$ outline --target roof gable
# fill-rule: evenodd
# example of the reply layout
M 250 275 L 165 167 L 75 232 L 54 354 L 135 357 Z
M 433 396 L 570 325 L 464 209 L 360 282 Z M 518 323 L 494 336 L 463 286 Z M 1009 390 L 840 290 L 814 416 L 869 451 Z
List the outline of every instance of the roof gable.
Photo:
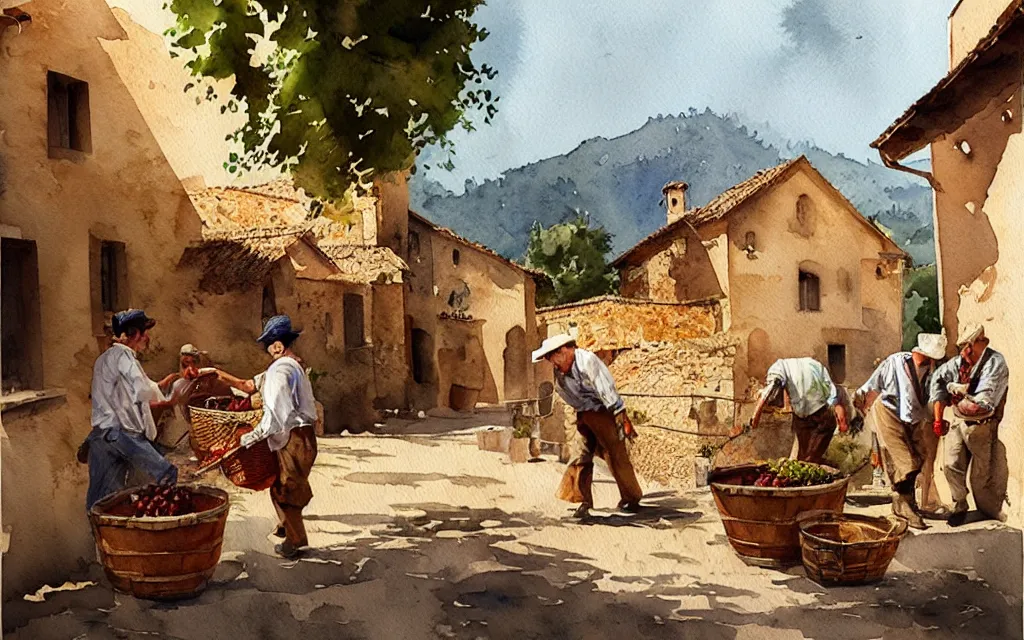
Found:
M 762 195 L 775 186 L 784 182 L 797 171 L 805 171 L 832 197 L 836 199 L 872 233 L 878 235 L 894 254 L 907 255 L 892 240 L 865 218 L 841 192 L 818 172 L 803 154 L 797 158 L 768 169 L 757 172 L 750 178 L 732 187 L 710 201 L 707 205 L 687 211 L 679 220 L 665 226 L 651 234 L 617 258 L 612 262 L 613 266 L 620 267 L 639 251 L 664 238 L 672 235 L 687 226 L 694 229 L 726 218 L 744 204 Z

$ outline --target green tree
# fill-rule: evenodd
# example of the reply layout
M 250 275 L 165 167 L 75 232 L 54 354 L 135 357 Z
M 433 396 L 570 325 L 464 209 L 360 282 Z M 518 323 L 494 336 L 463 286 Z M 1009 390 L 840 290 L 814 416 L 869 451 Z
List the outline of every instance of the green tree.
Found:
M 494 117 L 498 99 L 486 85 L 497 73 L 486 65 L 476 66 L 470 56 L 471 48 L 488 34 L 473 22 L 473 15 L 484 0 L 168 0 L 167 5 L 177 16 L 177 27 L 168 32 L 173 39 L 174 53 L 186 56 L 188 69 L 199 78 L 222 79 L 234 76 L 232 96 L 222 110 L 245 110 L 248 120 L 234 136 L 245 152 L 232 155 L 226 166 L 230 171 L 287 164 L 298 185 L 317 198 L 343 200 L 354 181 L 364 184 L 368 175 L 412 168 L 417 152 L 436 143 L 448 152 L 444 166 L 451 168 L 453 149 L 446 135 L 457 126 L 473 129 L 468 113 L 481 110 L 486 124 Z M 211 85 L 204 97 L 217 98 Z
M 537 303 L 541 306 L 569 303 L 613 292 L 617 285 L 617 274 L 609 267 L 606 256 L 611 250 L 611 235 L 602 227 L 591 228 L 589 217 L 577 216 L 574 220 L 553 225 L 546 229 L 536 222 L 531 229 L 526 258 L 526 266 L 546 273 L 552 281 L 553 290 L 539 290 Z
M 931 333 L 940 333 L 942 329 L 940 318 L 937 273 L 936 265 L 933 264 L 907 271 L 904 283 L 904 348 L 909 349 L 916 345 L 918 334 L 922 332 Z

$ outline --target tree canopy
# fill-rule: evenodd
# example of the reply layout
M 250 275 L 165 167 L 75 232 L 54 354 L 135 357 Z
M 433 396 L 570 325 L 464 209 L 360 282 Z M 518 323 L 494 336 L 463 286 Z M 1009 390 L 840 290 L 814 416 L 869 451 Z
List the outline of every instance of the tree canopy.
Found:
M 590 228 L 590 219 L 585 216 L 577 216 L 574 220 L 553 225 L 545 229 L 538 223 L 534 223 L 530 235 L 526 258 L 527 266 L 541 271 L 548 275 L 553 285 L 553 291 L 538 290 L 538 305 L 545 306 L 569 303 L 614 292 L 617 282 L 616 275 L 607 263 L 607 255 L 611 249 L 611 235 L 602 227 Z
M 354 181 L 365 183 L 369 174 L 411 169 L 419 150 L 436 143 L 448 152 L 446 167 L 451 168 L 453 149 L 446 135 L 459 125 L 472 130 L 469 112 L 482 112 L 485 124 L 495 116 L 498 98 L 487 86 L 497 72 L 487 65 L 475 65 L 470 55 L 473 46 L 488 36 L 472 19 L 482 0 L 168 0 L 167 5 L 177 17 L 177 26 L 170 31 L 174 53 L 186 57 L 186 65 L 194 77 L 220 79 L 235 77 L 231 98 L 221 110 L 246 110 L 247 121 L 235 135 L 245 152 L 231 155 L 227 165 L 230 172 L 262 166 L 287 165 L 299 186 L 316 197 L 333 200 L 342 198 Z M 217 98 L 211 86 L 204 97 Z

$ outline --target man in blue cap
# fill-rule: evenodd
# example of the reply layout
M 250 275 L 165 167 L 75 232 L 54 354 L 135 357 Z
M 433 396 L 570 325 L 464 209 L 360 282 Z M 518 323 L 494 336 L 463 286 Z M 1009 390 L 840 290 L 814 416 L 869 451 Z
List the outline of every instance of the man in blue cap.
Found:
M 135 468 L 159 483 L 172 484 L 177 482 L 178 469 L 159 453 L 153 444 L 158 434 L 152 411 L 174 406 L 177 396 L 165 399 L 144 371 L 137 355 L 149 347 L 149 330 L 157 323 L 139 309 L 130 309 L 115 314 L 112 321 L 113 344 L 99 356 L 94 366 L 91 395 L 92 401 L 91 423 L 93 428 L 83 447 L 89 466 L 90 482 L 86 501 L 88 510 L 102 498 L 126 488 L 129 474 Z
M 315 428 L 317 413 L 311 383 L 300 359 L 291 348 L 300 333 L 293 330 L 289 316 L 282 315 L 269 318 L 258 340 L 274 360 L 266 371 L 250 380 L 242 380 L 224 372 L 218 372 L 220 379 L 249 395 L 259 391 L 263 400 L 264 416 L 255 429 L 241 435 L 239 444 L 248 448 L 265 439 L 278 458 L 281 473 L 269 491 L 280 521 L 274 535 L 285 541 L 275 546 L 275 551 L 284 558 L 296 557 L 308 542 L 301 511 L 313 499 L 309 476 L 317 455 Z

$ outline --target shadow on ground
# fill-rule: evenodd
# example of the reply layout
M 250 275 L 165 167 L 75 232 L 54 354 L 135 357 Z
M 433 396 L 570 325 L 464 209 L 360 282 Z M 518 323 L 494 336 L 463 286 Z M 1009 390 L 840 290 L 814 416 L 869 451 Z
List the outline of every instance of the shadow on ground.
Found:
M 459 638 L 735 638 L 740 627 L 799 631 L 804 637 L 840 640 L 870 638 L 1021 638 L 1020 598 L 1009 601 L 993 587 L 967 576 L 946 572 L 893 574 L 877 586 L 826 590 L 798 575 L 777 573 L 776 606 L 768 613 L 750 613 L 733 600 L 768 597 L 752 590 L 732 588 L 707 581 L 680 585 L 677 575 L 636 577 L 611 575 L 595 567 L 582 547 L 576 553 L 515 542 L 520 535 L 540 527 L 562 527 L 572 536 L 566 522 L 534 514 L 510 514 L 498 509 L 474 509 L 436 503 L 391 505 L 401 514 L 395 518 L 369 514 L 310 517 L 310 521 L 332 520 L 363 529 L 329 547 L 311 550 L 304 560 L 287 562 L 253 550 L 223 560 L 209 589 L 197 599 L 179 604 L 158 604 L 112 593 L 95 565 L 86 578 L 101 581 L 101 586 L 53 594 L 43 603 L 13 602 L 3 605 L 5 639 L 88 638 Z M 596 516 L 590 526 L 618 525 L 617 517 L 633 526 L 688 527 L 700 515 L 688 499 L 667 494 L 651 496 L 651 509 L 635 516 Z M 696 563 L 685 556 L 660 551 L 658 558 L 679 560 L 681 571 L 693 572 Z M 599 580 L 643 587 L 618 593 L 597 590 Z M 814 595 L 815 606 L 793 606 L 785 593 Z M 679 603 L 692 601 L 705 597 L 708 608 L 682 609 Z M 263 520 L 245 520 L 230 526 L 262 526 Z M 628 543 L 629 530 L 609 534 Z M 503 544 L 529 550 L 526 554 L 505 550 Z

